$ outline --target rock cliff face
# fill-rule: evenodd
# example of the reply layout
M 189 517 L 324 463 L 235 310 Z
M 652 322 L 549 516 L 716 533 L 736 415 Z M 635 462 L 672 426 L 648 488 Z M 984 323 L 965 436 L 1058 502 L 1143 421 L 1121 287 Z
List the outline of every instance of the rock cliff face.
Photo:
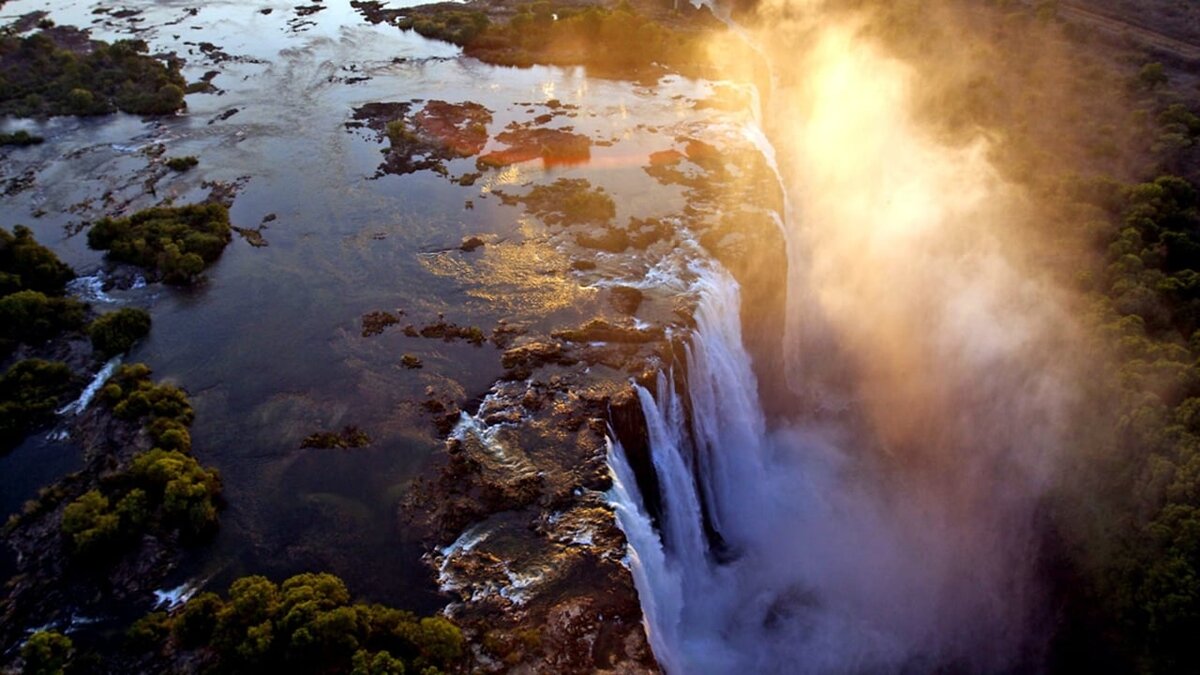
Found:
M 649 268 L 674 255 L 680 278 L 662 285 L 647 283 L 633 289 L 585 265 L 574 269 L 610 294 L 615 316 L 598 317 L 579 326 L 520 336 L 502 355 L 506 377 L 494 385 L 475 410 L 460 413 L 455 405 L 428 401 L 448 432 L 442 461 L 400 507 L 401 526 L 421 532 L 430 545 L 427 559 L 452 602 L 446 612 L 464 628 L 473 650 L 474 667 L 485 672 L 655 672 L 659 670 L 646 640 L 638 597 L 626 564 L 626 542 L 605 495 L 612 485 L 606 459 L 608 437 L 616 436 L 629 453 L 653 513 L 656 490 L 644 419 L 633 382 L 652 388 L 656 371 L 672 368 L 681 383 L 696 298 L 689 288 L 688 266 L 722 263 L 742 285 L 745 332 L 765 383 L 775 382 L 780 371 L 787 247 L 769 209 L 778 208 L 777 200 L 762 196 L 778 194 L 775 179 L 756 153 L 734 145 L 722 148 L 683 138 L 685 152 L 676 152 L 666 172 L 653 162 L 646 172 L 664 183 L 688 186 L 689 210 L 674 220 L 632 221 L 628 227 L 594 226 L 590 229 L 634 235 L 623 255 L 643 258 Z M 587 256 L 586 231 L 560 242 L 570 255 Z M 655 232 L 638 245 L 638 232 Z

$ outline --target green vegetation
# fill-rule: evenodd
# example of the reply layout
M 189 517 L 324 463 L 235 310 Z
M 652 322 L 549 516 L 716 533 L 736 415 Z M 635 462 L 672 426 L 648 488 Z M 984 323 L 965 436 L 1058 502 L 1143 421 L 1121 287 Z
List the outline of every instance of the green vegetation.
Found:
M 172 157 L 166 161 L 167 166 L 171 169 L 178 172 L 184 172 L 198 165 L 199 161 L 197 157 L 193 156 L 182 156 L 180 157 Z
M 74 299 L 63 297 L 66 283 L 74 277 L 74 272 L 50 251 L 35 241 L 30 230 L 18 225 L 11 234 L 0 227 L 0 357 L 8 354 L 20 343 L 37 345 L 66 331 L 81 329 L 86 321 L 87 306 Z
M 189 427 L 194 415 L 186 395 L 181 389 L 169 384 L 155 384 L 149 378 L 151 371 L 145 364 L 127 364 L 120 367 L 107 384 L 101 389 L 100 400 L 111 407 L 118 418 L 133 421 L 149 419 L 147 424 L 156 443 L 161 440 L 161 435 L 153 431 L 168 423 Z
M 347 425 L 339 432 L 323 431 L 315 432 L 302 439 L 301 448 L 342 449 L 359 448 L 369 446 L 372 440 L 368 434 L 355 426 Z
M 51 295 L 62 295 L 67 282 L 75 277 L 73 270 L 57 258 L 53 252 L 36 242 L 30 230 L 23 226 L 16 226 L 11 233 L 0 227 L 0 296 L 27 289 Z
M 81 329 L 86 319 L 87 306 L 71 298 L 49 296 L 37 291 L 25 290 L 0 297 L 0 352 L 6 344 L 10 348 L 16 343 L 39 344 L 67 330 Z
M 170 617 L 157 612 L 136 623 L 129 636 L 143 645 L 158 636 L 160 647 L 174 650 L 211 650 L 216 656 L 215 672 L 364 673 L 418 673 L 429 675 L 458 670 L 464 654 L 462 634 L 454 624 L 441 617 L 418 618 L 411 613 L 379 605 L 353 603 L 344 582 L 334 575 L 308 573 L 291 577 L 278 585 L 259 575 L 240 578 L 232 584 L 225 599 L 214 593 L 198 594 Z
M 99 115 L 116 111 L 152 115 L 170 114 L 185 107 L 183 95 L 186 84 L 176 62 L 165 63 L 147 55 L 148 45 L 142 40 L 122 40 L 110 44 L 94 40 L 90 51 L 78 46 L 87 40 L 70 29 L 56 29 L 40 32 L 25 38 L 9 35 L 0 37 L 0 114 L 19 116 L 76 115 Z
M 18 225 L 11 233 L 0 227 L 0 359 L 7 357 L 20 343 L 37 346 L 65 331 L 81 329 L 86 321 L 87 306 L 73 299 L 62 297 L 67 282 L 74 277 L 74 272 L 50 251 L 35 241 L 30 230 Z M 38 359 L 25 359 L 10 366 L 0 379 L 0 452 L 10 450 L 31 431 L 52 421 L 56 410 L 68 402 L 79 384 L 66 364 Z
M 206 267 L 216 261 L 232 238 L 227 209 L 217 202 L 176 207 L 155 207 L 138 212 L 127 218 L 116 219 L 106 218 L 96 222 L 88 233 L 88 243 L 92 248 L 107 250 L 112 258 L 141 266 L 156 273 L 167 283 L 185 285 L 195 282 Z
M 697 33 L 674 30 L 640 14 L 625 1 L 612 8 L 597 6 L 556 5 L 542 1 L 520 6 L 518 13 L 506 24 L 492 24 L 482 12 L 443 8 L 415 13 L 396 21 L 399 27 L 412 30 L 426 37 L 443 40 L 462 46 L 467 54 L 487 62 L 504 65 L 527 66 L 538 64 L 584 64 L 598 69 L 624 72 L 635 71 L 656 65 L 680 67 L 697 63 L 703 58 Z
M 21 671 L 22 675 L 62 675 L 72 655 L 73 643 L 69 638 L 55 631 L 40 630 L 32 634 L 21 648 L 21 657 L 24 663 Z
M 177 531 L 186 541 L 194 541 L 212 533 L 216 529 L 221 483 L 217 470 L 200 465 L 190 454 L 191 440 L 187 429 L 194 416 L 185 393 L 170 384 L 155 384 L 149 379 L 150 369 L 143 364 L 123 365 L 101 391 L 100 400 L 111 408 L 118 418 L 141 422 L 153 444 L 150 450 L 135 455 L 127 468 L 107 477 L 101 486 L 84 493 L 65 507 L 60 528 L 68 549 L 76 560 L 94 563 L 108 561 L 121 554 L 147 533 L 164 534 Z
M 593 188 L 586 179 L 571 179 L 561 178 L 549 185 L 536 185 L 526 195 L 515 200 L 524 203 L 530 212 L 536 215 L 548 224 L 565 226 L 581 224 L 606 224 L 616 216 L 615 202 L 602 188 Z
M 103 315 L 92 322 L 87 329 L 95 350 L 106 357 L 129 351 L 136 342 L 147 335 L 151 327 L 151 319 L 149 313 L 144 310 L 136 308 L 123 308 L 116 311 Z
M 403 29 L 410 29 L 425 37 L 444 41 L 464 47 L 473 43 L 491 24 L 484 12 L 447 9 L 433 13 L 424 13 L 398 20 L 396 25 Z
M 22 440 L 29 432 L 52 421 L 57 410 L 69 401 L 77 386 L 76 378 L 65 364 L 37 359 L 26 359 L 13 364 L 0 378 L 0 451 L 9 450 Z
M 389 121 L 386 125 L 386 134 L 394 147 L 403 147 L 414 144 L 419 143 L 419 140 L 415 133 L 409 127 L 407 121 L 403 118 L 399 118 Z
M 26 146 L 44 143 L 44 137 L 33 135 L 23 129 L 12 133 L 0 133 L 0 146 Z

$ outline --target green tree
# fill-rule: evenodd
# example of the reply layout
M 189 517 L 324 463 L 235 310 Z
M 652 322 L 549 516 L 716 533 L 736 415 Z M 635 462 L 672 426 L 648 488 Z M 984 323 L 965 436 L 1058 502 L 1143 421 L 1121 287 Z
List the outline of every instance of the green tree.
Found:
M 97 490 L 92 490 L 85 493 L 65 507 L 61 523 L 61 530 L 68 540 L 72 553 L 81 558 L 90 556 L 107 554 L 120 533 L 120 517 L 110 510 L 109 500 Z
M 88 332 L 95 349 L 103 355 L 108 356 L 125 353 L 139 340 L 149 333 L 151 326 L 150 314 L 144 310 L 136 308 L 123 308 L 102 316 L 93 321 L 88 328 Z
M 24 663 L 22 671 L 23 675 L 62 675 L 71 656 L 73 648 L 73 643 L 69 638 L 55 631 L 40 630 L 34 633 L 21 648 L 21 656 Z

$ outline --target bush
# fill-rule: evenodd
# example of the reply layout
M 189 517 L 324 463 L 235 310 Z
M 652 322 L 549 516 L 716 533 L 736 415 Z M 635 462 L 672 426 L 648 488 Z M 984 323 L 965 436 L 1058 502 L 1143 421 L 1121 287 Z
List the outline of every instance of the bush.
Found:
M 64 363 L 46 361 L 39 359 L 28 359 L 13 364 L 0 378 L 0 451 L 6 451 L 17 444 L 31 431 L 47 424 L 53 420 L 57 409 L 64 405 L 77 387 L 77 383 L 71 371 Z
M 169 114 L 185 107 L 183 91 L 186 84 L 175 61 L 164 63 L 147 55 L 148 45 L 142 40 L 124 40 L 111 43 L 97 42 L 90 52 L 78 53 L 56 43 L 57 34 L 40 32 L 24 38 L 13 35 L 0 36 L 0 71 L 5 75 L 0 87 L 0 114 L 23 116 L 107 114 L 119 110 L 136 114 Z
M 169 384 L 156 384 L 150 380 L 151 370 L 144 364 L 125 364 L 119 368 L 100 393 L 101 401 L 112 407 L 116 416 L 128 420 L 138 420 L 149 417 L 148 426 L 153 433 L 156 428 L 163 434 L 169 429 L 162 420 L 166 420 L 185 427 L 191 424 L 194 414 L 186 394 L 179 388 Z
M 21 648 L 21 656 L 24 662 L 22 671 L 23 675 L 62 675 L 69 660 L 73 649 L 73 643 L 69 638 L 55 631 L 39 630 L 32 635 Z
M 171 633 L 171 626 L 169 618 L 166 612 L 158 611 L 147 615 L 136 621 L 132 625 L 126 632 L 126 638 L 132 648 L 145 650 L 151 649 L 163 643 Z
M 175 207 L 156 207 L 144 210 L 122 219 L 105 218 L 95 223 L 88 233 L 89 247 L 108 251 L 110 257 L 141 266 L 156 273 L 168 283 L 183 285 L 193 283 L 204 269 L 218 258 L 232 237 L 227 209 L 220 204 L 209 203 Z
M 168 159 L 166 163 L 169 168 L 178 172 L 184 172 L 198 165 L 198 158 L 194 156 L 184 156 L 180 157 L 175 157 Z
M 0 340 L 15 343 L 40 344 L 64 331 L 82 328 L 86 317 L 86 306 L 75 299 L 62 297 L 50 297 L 38 291 L 25 290 L 0 297 Z
M 97 490 L 92 490 L 85 493 L 65 507 L 61 523 L 61 531 L 67 539 L 69 549 L 73 555 L 86 558 L 95 557 L 102 557 L 110 553 L 121 532 L 120 517 L 110 509 L 110 501 Z
M 187 649 L 212 649 L 218 658 L 215 670 L 221 672 L 249 671 L 307 673 L 348 672 L 367 674 L 428 673 L 457 670 L 463 658 L 462 632 L 445 618 L 420 618 L 403 611 L 377 605 L 354 603 L 343 581 L 330 573 L 310 573 L 293 576 L 279 585 L 262 576 L 242 577 L 231 585 L 226 600 L 210 592 L 194 597 L 170 618 L 171 632 L 180 647 Z
M 104 356 L 111 356 L 127 352 L 139 340 L 147 335 L 151 327 L 151 317 L 145 310 L 134 308 L 124 308 L 101 316 L 90 324 L 88 331 L 93 347 Z
M 74 271 L 67 265 L 61 262 L 53 252 L 36 242 L 30 230 L 23 226 L 16 226 L 11 233 L 0 227 L 0 296 L 22 290 L 31 290 L 58 297 L 64 293 L 66 283 L 75 277 Z
M 158 513 L 164 524 L 194 537 L 209 533 L 217 524 L 217 500 L 222 490 L 219 474 L 215 469 L 202 467 L 194 458 L 179 451 L 156 448 L 136 456 L 128 473 L 128 478 L 144 492 L 146 501 L 158 505 Z
M 0 146 L 26 146 L 44 143 L 44 137 L 33 135 L 23 129 L 12 133 L 6 133 L 0 134 Z

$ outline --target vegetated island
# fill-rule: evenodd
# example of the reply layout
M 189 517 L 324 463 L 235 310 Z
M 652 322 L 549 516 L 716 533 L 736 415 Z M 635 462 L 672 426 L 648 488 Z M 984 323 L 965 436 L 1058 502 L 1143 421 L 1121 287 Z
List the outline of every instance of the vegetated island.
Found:
M 461 45 L 465 54 L 491 64 L 524 67 L 539 65 L 587 65 L 593 74 L 622 77 L 646 77 L 670 71 L 696 75 L 705 71 L 704 32 L 725 28 L 708 10 L 688 6 L 654 19 L 623 0 L 611 8 L 594 5 L 583 6 L 542 1 L 511 6 L 499 4 L 485 12 L 446 2 L 402 9 L 387 9 L 377 0 L 352 0 L 351 4 L 372 23 L 388 23 L 430 38 Z
M 89 247 L 108 251 L 109 258 L 140 266 L 156 279 L 175 285 L 190 285 L 199 280 L 204 270 L 219 258 L 226 245 L 233 239 L 227 207 L 219 203 L 209 202 L 176 207 L 160 206 L 146 209 L 124 218 L 104 218 L 93 224 L 87 235 Z
M 146 115 L 162 115 L 171 114 L 185 107 L 184 95 L 186 83 L 180 72 L 180 62 L 175 59 L 164 60 L 148 55 L 148 45 L 143 40 L 123 40 L 110 43 L 90 39 L 86 32 L 72 27 L 49 27 L 25 37 L 10 34 L 0 35 L 0 114 L 22 117 L 40 117 L 60 115 L 101 115 L 118 111 Z
M 49 250 L 37 242 L 28 228 L 17 226 L 11 232 L 0 227 L 0 366 L 0 452 L 6 452 L 19 443 L 28 433 L 45 427 L 55 419 L 57 411 L 78 395 L 91 372 L 99 369 L 99 361 L 127 351 L 149 332 L 151 321 L 148 313 L 138 308 L 125 308 L 98 316 L 89 305 L 67 295 L 67 285 L 76 275 Z

